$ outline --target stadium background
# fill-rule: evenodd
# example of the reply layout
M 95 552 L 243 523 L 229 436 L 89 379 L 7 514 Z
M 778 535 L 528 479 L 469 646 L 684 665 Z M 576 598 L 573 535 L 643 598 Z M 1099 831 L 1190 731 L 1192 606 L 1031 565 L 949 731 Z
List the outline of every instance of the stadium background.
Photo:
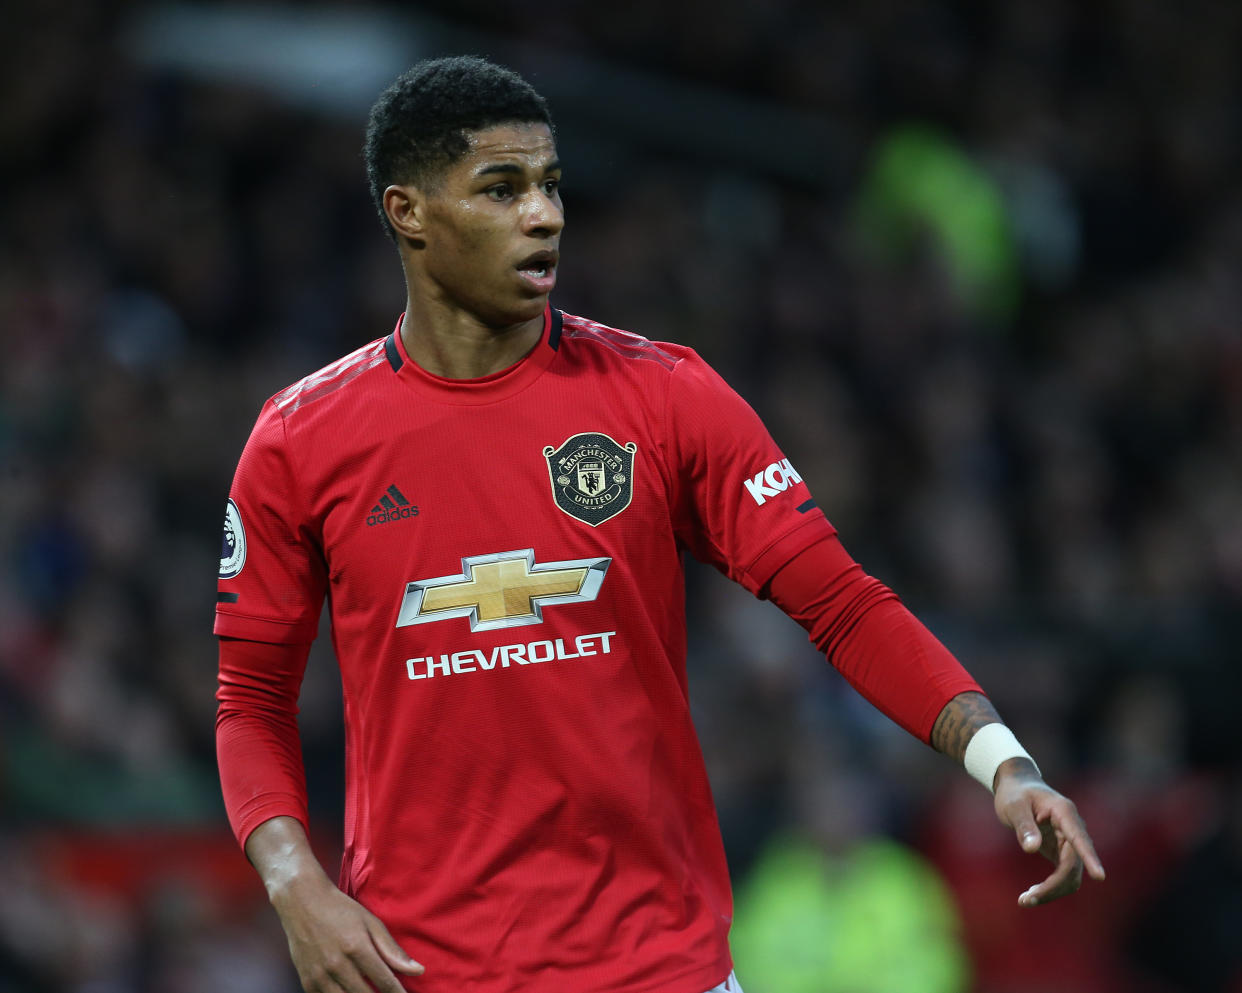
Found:
M 1242 6 L 1227 0 L 990 3 L 641 0 L 626 4 L 430 2 L 414 7 L 64 2 L 5 4 L 0 24 L 0 993 L 278 993 L 292 988 L 280 929 L 226 830 L 212 763 L 214 644 L 208 635 L 222 507 L 235 460 L 262 400 L 281 386 L 392 327 L 403 298 L 397 262 L 370 209 L 358 149 L 367 104 L 390 78 L 421 55 L 473 51 L 516 65 L 548 95 L 560 127 L 569 220 L 557 305 L 618 326 L 694 345 L 756 406 L 864 566 L 890 583 L 972 668 L 1057 786 L 1077 799 L 1111 876 L 1059 905 L 1018 913 L 1016 895 L 1041 872 L 994 822 L 984 793 L 853 698 L 788 620 L 701 568 L 691 574 L 694 700 L 748 929 L 738 971 L 750 992 L 1151 993 L 1242 991 L 1242 738 L 1238 731 L 1242 507 Z M 330 859 L 339 815 L 340 737 L 331 659 L 315 651 L 302 718 L 319 844 Z M 796 932 L 819 979 L 807 982 L 764 919 Z

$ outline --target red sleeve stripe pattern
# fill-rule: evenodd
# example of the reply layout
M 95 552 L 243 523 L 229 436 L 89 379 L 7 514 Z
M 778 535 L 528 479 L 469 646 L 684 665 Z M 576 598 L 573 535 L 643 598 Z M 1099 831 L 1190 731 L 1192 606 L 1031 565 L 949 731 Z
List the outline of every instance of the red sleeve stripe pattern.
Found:
M 581 317 L 564 314 L 563 335 L 572 339 L 594 341 L 626 357 L 654 361 L 671 372 L 678 359 L 643 336 L 605 326 Z
M 286 416 L 301 407 L 317 400 L 350 382 L 359 375 L 388 360 L 384 348 L 384 340 L 374 341 L 287 388 L 273 398 L 274 405 Z

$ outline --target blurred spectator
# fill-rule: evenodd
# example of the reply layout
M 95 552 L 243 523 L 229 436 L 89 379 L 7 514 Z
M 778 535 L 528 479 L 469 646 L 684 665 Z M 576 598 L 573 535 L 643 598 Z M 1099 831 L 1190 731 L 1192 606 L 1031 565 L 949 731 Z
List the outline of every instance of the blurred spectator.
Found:
M 803 768 L 792 783 L 797 818 L 793 830 L 772 837 L 737 891 L 731 943 L 740 980 L 757 993 L 963 993 L 970 988 L 970 964 L 960 938 L 958 915 L 953 896 L 933 867 L 911 850 L 881 833 L 875 791 L 864 779 L 820 759 L 814 769 Z M 806 766 L 806 751 L 798 765 Z

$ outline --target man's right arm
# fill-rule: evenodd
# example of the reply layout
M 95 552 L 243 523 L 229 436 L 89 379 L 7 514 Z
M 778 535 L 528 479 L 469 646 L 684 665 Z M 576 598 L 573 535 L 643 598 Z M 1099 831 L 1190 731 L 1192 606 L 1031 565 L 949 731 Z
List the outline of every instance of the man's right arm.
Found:
M 306 993 L 369 993 L 374 988 L 386 993 L 403 993 L 394 971 L 419 976 L 424 968 L 406 955 L 378 918 L 334 886 L 311 850 L 306 831 L 306 793 L 297 722 L 297 699 L 309 650 L 309 644 L 271 644 L 222 637 L 216 730 L 218 761 L 224 798 L 231 826 L 259 874 L 284 927 L 295 967 Z

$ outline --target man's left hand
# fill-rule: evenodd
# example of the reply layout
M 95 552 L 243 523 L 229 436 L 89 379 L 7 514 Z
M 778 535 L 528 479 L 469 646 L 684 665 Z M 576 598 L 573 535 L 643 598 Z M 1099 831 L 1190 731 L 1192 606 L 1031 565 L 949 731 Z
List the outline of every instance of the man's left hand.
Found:
M 1073 802 L 1047 785 L 1029 761 L 1014 759 L 1001 765 L 996 774 L 994 801 L 996 813 L 1002 823 L 1012 828 L 1022 849 L 1031 854 L 1038 852 L 1055 865 L 1054 870 L 1045 880 L 1029 888 L 1019 896 L 1019 906 L 1033 907 L 1076 892 L 1081 885 L 1084 869 L 1091 878 L 1100 881 L 1105 879 L 1105 871 L 1083 822 Z

